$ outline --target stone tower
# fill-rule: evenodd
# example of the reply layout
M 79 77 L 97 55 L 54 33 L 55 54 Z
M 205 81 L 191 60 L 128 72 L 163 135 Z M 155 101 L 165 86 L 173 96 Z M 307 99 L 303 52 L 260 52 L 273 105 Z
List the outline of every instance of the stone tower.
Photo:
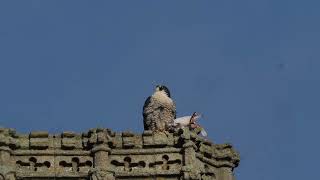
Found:
M 49 134 L 46 132 L 32 132 L 29 134 L 18 134 L 12 129 L 0 128 L 0 180 L 13 180 L 17 179 L 30 180 L 42 180 L 46 179 L 69 180 L 123 180 L 127 179 L 136 180 L 165 180 L 234 180 L 233 169 L 239 164 L 239 154 L 228 144 L 215 144 L 199 136 L 194 132 L 186 128 L 177 130 L 171 133 L 155 133 L 146 131 L 141 134 L 136 134 L 129 132 L 116 133 L 108 129 L 92 129 L 87 132 L 80 134 L 69 132 L 64 132 L 61 134 Z

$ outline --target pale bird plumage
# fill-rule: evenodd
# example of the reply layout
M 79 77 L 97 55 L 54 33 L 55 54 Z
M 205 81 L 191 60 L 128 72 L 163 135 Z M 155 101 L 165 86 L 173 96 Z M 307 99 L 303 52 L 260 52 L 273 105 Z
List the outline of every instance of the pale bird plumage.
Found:
M 149 96 L 145 102 L 143 109 L 144 127 L 145 130 L 160 131 L 165 131 L 169 130 L 170 126 L 173 122 L 173 121 L 176 117 L 176 109 L 174 101 L 171 99 L 171 95 L 169 89 L 165 86 L 161 85 L 157 85 L 154 92 L 150 97 Z
M 201 130 L 199 134 L 201 134 L 203 136 L 207 136 L 207 132 L 197 123 L 197 120 L 200 119 L 201 115 L 195 112 L 190 116 L 185 116 L 177 118 L 174 120 L 173 125 L 175 128 L 179 128 L 188 127 L 195 128 L 199 127 Z
M 161 131 L 168 131 L 177 128 L 190 127 L 191 129 L 200 128 L 199 134 L 203 136 L 207 136 L 206 132 L 198 123 L 197 125 L 197 120 L 202 116 L 195 112 L 190 116 L 187 116 L 176 118 L 176 107 L 174 102 L 171 98 L 170 90 L 165 86 L 161 85 L 157 85 L 153 94 L 147 98 L 144 104 L 143 109 L 144 130 Z

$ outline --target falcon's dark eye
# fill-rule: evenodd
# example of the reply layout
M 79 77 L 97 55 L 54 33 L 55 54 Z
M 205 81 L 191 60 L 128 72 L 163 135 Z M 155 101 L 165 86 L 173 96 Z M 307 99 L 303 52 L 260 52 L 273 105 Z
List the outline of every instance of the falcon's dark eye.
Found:
M 160 86 L 159 89 L 161 92 L 163 90 L 163 86 Z

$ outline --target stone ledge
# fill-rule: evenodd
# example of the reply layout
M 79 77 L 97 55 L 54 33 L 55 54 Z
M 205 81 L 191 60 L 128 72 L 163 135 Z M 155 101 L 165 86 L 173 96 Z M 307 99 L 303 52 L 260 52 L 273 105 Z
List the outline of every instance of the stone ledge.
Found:
M 44 131 L 36 131 L 29 134 L 18 134 L 12 129 L 0 128 L 0 171 L 0 175 L 4 177 L 17 178 L 48 178 L 52 177 L 63 178 L 89 178 L 89 176 L 93 176 L 97 178 L 109 180 L 119 178 L 126 179 L 142 177 L 147 178 L 148 176 L 177 178 L 186 179 L 210 179 L 225 180 L 225 177 L 233 177 L 232 172 L 234 168 L 238 166 L 240 159 L 239 155 L 230 144 L 216 144 L 202 137 L 198 136 L 196 132 L 186 128 L 182 129 L 178 129 L 173 132 L 156 132 L 146 131 L 141 134 L 129 132 L 123 132 L 117 133 L 110 130 L 101 128 L 91 129 L 87 132 L 83 133 L 76 133 L 67 131 L 60 134 L 50 134 Z

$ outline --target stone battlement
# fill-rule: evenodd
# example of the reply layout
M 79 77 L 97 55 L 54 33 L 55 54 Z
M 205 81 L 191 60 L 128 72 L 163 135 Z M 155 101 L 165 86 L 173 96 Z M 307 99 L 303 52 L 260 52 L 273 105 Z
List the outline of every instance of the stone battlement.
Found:
M 141 134 L 137 134 L 130 132 L 117 133 L 109 129 L 97 128 L 81 134 L 70 132 L 64 132 L 60 134 L 50 134 L 47 132 L 32 132 L 28 134 L 17 134 L 14 129 L 0 128 L 0 180 L 29 179 L 83 179 L 104 180 L 127 179 L 188 179 L 233 180 L 233 169 L 239 164 L 239 154 L 228 144 L 215 144 L 197 135 L 196 130 L 191 131 L 187 128 L 182 129 L 178 129 L 174 132 L 169 133 L 145 131 Z

